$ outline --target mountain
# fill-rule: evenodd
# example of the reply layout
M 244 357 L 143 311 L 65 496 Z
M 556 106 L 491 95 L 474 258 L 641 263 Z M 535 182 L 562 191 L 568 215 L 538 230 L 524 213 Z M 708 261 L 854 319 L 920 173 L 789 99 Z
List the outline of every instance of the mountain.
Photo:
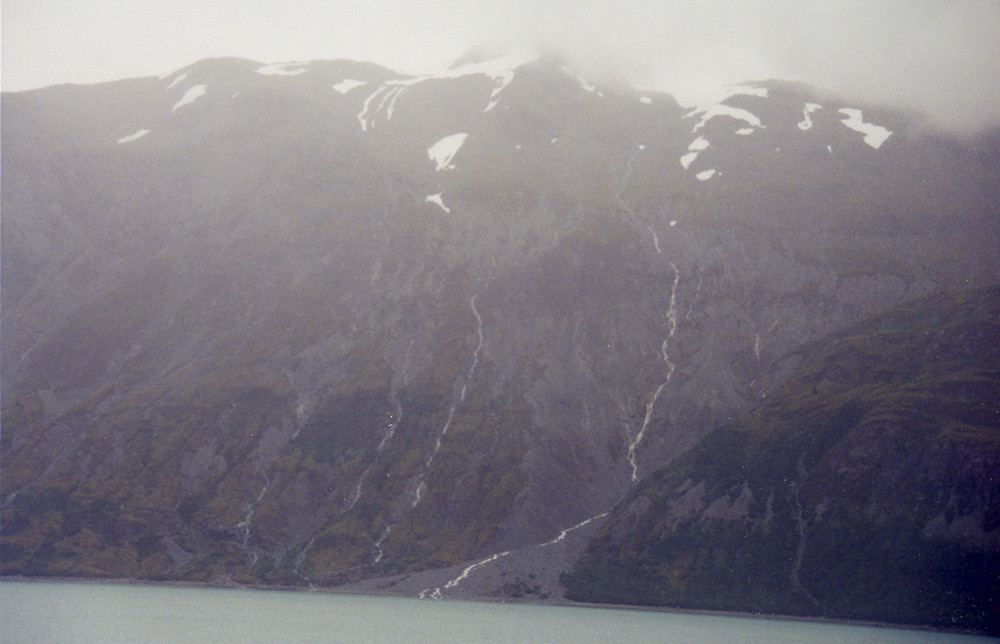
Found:
M 1000 135 L 964 140 L 934 130 L 918 116 L 854 103 L 800 84 L 769 80 L 735 88 L 721 103 L 685 108 L 663 93 L 597 86 L 555 60 L 511 55 L 495 59 L 476 56 L 436 76 L 409 77 L 363 62 L 331 61 L 269 65 L 238 59 L 204 60 L 166 76 L 87 86 L 62 86 L 2 96 L 2 467 L 2 574 L 103 576 L 327 587 L 393 577 L 393 588 L 459 597 L 494 563 L 523 566 L 486 595 L 558 595 L 556 580 L 618 503 L 717 429 L 752 412 L 801 373 L 789 352 L 916 297 L 995 284 L 999 274 Z
M 640 483 L 616 509 L 565 581 L 573 599 L 841 617 L 1000 631 L 997 602 L 1000 595 L 1000 515 L 997 501 L 1000 483 L 1000 288 L 957 295 L 938 295 L 900 307 L 791 352 L 784 359 L 801 363 L 796 373 L 754 411 L 711 432 L 700 444 Z

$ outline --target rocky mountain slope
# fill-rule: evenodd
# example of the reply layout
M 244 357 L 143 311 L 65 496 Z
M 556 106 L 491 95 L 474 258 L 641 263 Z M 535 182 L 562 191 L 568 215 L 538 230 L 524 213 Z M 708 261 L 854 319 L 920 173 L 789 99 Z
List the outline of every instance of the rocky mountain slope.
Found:
M 1000 504 L 1000 290 L 994 288 L 961 295 L 939 295 L 901 307 L 796 350 L 784 359 L 800 363 L 795 375 L 752 412 L 711 432 L 701 443 L 667 467 L 642 481 L 615 510 L 566 581 L 572 599 L 828 616 L 984 629 L 1000 633 Z
M 513 56 L 465 64 L 435 76 L 409 78 L 373 65 L 338 61 L 270 65 L 231 59 L 203 61 L 167 76 L 91 86 L 63 86 L 3 96 L 2 251 L 2 573 L 84 575 L 321 586 L 473 563 L 507 551 L 539 546 L 611 508 L 648 475 L 672 462 L 716 427 L 754 409 L 796 370 L 776 360 L 797 346 L 940 287 L 972 287 L 997 282 L 1000 142 L 995 134 L 967 142 L 933 130 L 917 116 L 849 103 L 801 85 L 769 80 L 736 89 L 721 103 L 684 109 L 666 94 L 595 86 L 555 60 Z

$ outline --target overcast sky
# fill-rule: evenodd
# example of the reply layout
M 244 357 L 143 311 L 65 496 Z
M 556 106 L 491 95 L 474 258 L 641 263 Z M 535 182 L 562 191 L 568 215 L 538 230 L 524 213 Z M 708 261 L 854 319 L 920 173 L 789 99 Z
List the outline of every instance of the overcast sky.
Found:
M 623 76 L 634 84 L 668 91 L 687 104 L 726 83 L 774 77 L 801 80 L 857 98 L 913 107 L 955 127 L 1000 126 L 1000 0 L 698 0 L 693 2 L 670 0 L 264 0 L 3 0 L 2 87 L 9 92 L 67 82 L 84 83 L 167 73 L 208 56 L 237 56 L 266 62 L 344 58 L 375 61 L 395 70 L 414 73 L 442 69 L 473 45 L 543 46 L 568 54 L 592 76 Z

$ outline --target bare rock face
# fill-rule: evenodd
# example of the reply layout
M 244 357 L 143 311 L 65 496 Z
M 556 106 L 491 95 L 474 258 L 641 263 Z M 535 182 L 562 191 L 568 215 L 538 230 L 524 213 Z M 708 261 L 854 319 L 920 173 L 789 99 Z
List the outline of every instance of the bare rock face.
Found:
M 540 548 L 567 529 L 608 512 L 640 482 L 694 446 L 719 425 L 757 408 L 801 367 L 794 348 L 933 290 L 991 284 L 998 277 L 998 139 L 963 142 L 924 129 L 917 116 L 849 104 L 800 85 L 769 82 L 738 90 L 722 104 L 686 111 L 665 95 L 594 86 L 548 61 L 476 58 L 433 77 L 404 77 L 378 66 L 341 61 L 275 66 L 233 59 L 203 61 L 163 78 L 4 94 L 2 357 L 4 573 L 115 576 L 297 585 L 331 585 L 475 563 L 504 551 L 532 552 L 524 561 L 570 561 L 573 555 Z M 742 517 L 768 499 L 736 485 L 728 502 L 707 506 L 720 519 Z M 926 527 L 930 534 L 968 532 L 948 514 Z M 518 579 L 495 588 L 534 589 L 526 568 Z

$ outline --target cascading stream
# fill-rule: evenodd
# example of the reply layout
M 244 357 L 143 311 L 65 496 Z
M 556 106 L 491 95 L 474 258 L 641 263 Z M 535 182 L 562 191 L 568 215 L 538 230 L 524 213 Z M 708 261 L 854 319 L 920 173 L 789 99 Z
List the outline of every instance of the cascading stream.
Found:
M 267 477 L 263 486 L 254 500 L 247 504 L 247 511 L 244 517 L 240 522 L 236 524 L 236 528 L 240 528 L 244 531 L 240 546 L 243 551 L 247 553 L 247 546 L 251 532 L 252 520 L 257 505 L 262 499 L 267 492 L 271 484 L 271 479 Z M 250 553 L 253 558 L 247 568 L 252 568 L 257 562 L 259 558 L 259 553 L 256 549 Z
M 620 182 L 621 185 L 619 191 L 615 194 L 615 199 L 623 209 L 635 217 L 634 209 L 626 204 L 622 196 L 628 185 L 628 181 L 633 171 L 633 161 L 645 147 L 639 144 L 636 151 L 626 162 L 626 171 Z
M 305 561 L 309 550 L 311 549 L 315 541 L 315 537 L 312 537 L 300 553 L 299 552 L 295 559 L 294 571 L 297 576 L 305 581 L 309 586 L 311 590 L 317 589 L 310 577 L 301 571 L 301 567 Z
M 455 588 L 470 576 L 473 571 L 496 561 L 511 554 L 514 551 L 508 550 L 491 555 L 468 566 L 455 578 L 449 581 L 443 587 L 426 588 L 418 594 L 418 598 L 425 598 L 440 599 L 444 597 L 444 591 Z M 542 548 L 557 544 L 565 540 L 570 533 L 583 527 L 594 521 L 607 516 L 607 511 L 584 520 L 568 528 L 563 529 L 554 539 L 531 547 Z
M 465 568 L 459 576 L 447 582 L 444 587 L 445 590 L 457 587 L 462 581 L 468 578 L 471 572 L 477 568 L 488 564 L 508 555 L 513 551 L 507 551 L 498 553 L 472 564 Z M 423 599 L 429 597 L 435 599 L 439 599 L 443 598 L 443 590 L 439 587 L 425 589 L 418 594 L 418 598 Z
M 562 530 L 557 537 L 547 542 L 540 544 L 539 547 L 545 547 L 556 544 L 564 540 L 568 535 L 570 533 L 583 527 L 596 520 L 607 516 L 610 512 L 605 512 L 584 520 L 568 528 Z
M 391 389 L 389 401 L 393 403 L 395 410 L 393 418 L 375 451 L 376 452 L 371 464 L 366 469 L 359 481 L 355 497 L 350 507 L 352 508 L 360 497 L 364 481 L 380 455 L 393 437 L 401 422 L 403 415 L 403 407 L 398 395 L 397 387 L 394 385 Z M 374 543 L 372 549 L 374 553 L 372 564 L 378 563 L 382 558 L 384 554 L 381 547 L 382 543 L 391 531 L 392 526 L 390 523 L 383 531 L 379 537 Z M 400 380 L 404 387 L 408 380 L 407 375 L 409 367 L 411 354 L 415 340 L 411 339 L 407 347 L 401 370 Z
M 383 557 L 384 553 L 381 547 L 381 545 L 389 535 L 393 526 L 392 525 L 388 525 L 373 545 L 374 556 L 372 563 L 375 564 L 379 563 Z
M 676 331 L 678 323 L 677 300 L 677 290 L 680 280 L 680 274 L 674 262 L 668 262 L 674 274 L 666 317 L 668 324 L 668 333 L 661 344 L 661 354 L 667 369 L 666 378 L 656 389 L 647 404 L 643 422 L 638 432 L 628 445 L 627 459 L 632 469 L 631 478 L 633 484 L 638 482 L 637 450 L 644 438 L 652 418 L 656 404 L 663 391 L 671 379 L 676 366 L 669 357 L 669 343 Z M 640 143 L 636 152 L 627 160 L 625 172 L 621 180 L 621 186 L 614 198 L 634 219 L 638 219 L 633 208 L 624 201 L 623 195 L 628 185 L 628 180 L 633 171 L 633 163 L 635 159 L 644 148 Z M 662 251 L 657 233 L 652 226 L 647 224 L 646 228 L 651 235 L 655 251 L 658 256 L 662 255 Z
M 446 420 L 436 439 L 434 449 L 426 461 L 424 469 L 421 473 L 411 506 L 415 508 L 421 501 L 426 488 L 425 476 L 427 471 L 431 466 L 442 445 L 442 441 L 449 429 L 458 406 L 464 402 L 468 387 L 472 381 L 476 369 L 478 365 L 479 357 L 484 341 L 481 315 L 476 306 L 478 293 L 470 299 L 470 306 L 477 323 L 477 344 L 473 352 L 472 361 L 469 369 L 463 380 L 458 396 L 450 406 Z
M 644 437 L 652 417 L 657 402 L 665 387 L 669 384 L 675 369 L 675 365 L 671 360 L 669 354 L 669 342 L 676 332 L 678 319 L 676 294 L 680 279 L 680 274 L 676 266 L 671 261 L 669 263 L 675 274 L 666 316 L 668 323 L 668 334 L 661 344 L 661 352 L 663 360 L 667 367 L 666 379 L 658 386 L 647 405 L 643 422 L 639 431 L 628 447 L 627 457 L 632 469 L 631 477 L 633 484 L 638 482 L 638 468 L 636 452 Z
M 401 403 L 398 398 L 397 392 L 393 389 L 390 394 L 390 399 L 394 404 L 395 409 L 385 432 L 379 444 L 371 461 L 362 474 L 357 484 L 353 497 L 345 511 L 348 511 L 354 508 L 361 496 L 364 484 L 368 476 L 378 459 L 380 455 L 393 437 L 401 421 L 403 412 Z
M 427 471 L 431 466 L 453 421 L 456 410 L 464 401 L 478 365 L 480 353 L 484 343 L 483 324 L 481 316 L 476 305 L 478 293 L 470 299 L 470 307 L 476 320 L 477 343 L 472 356 L 472 360 L 468 371 L 464 376 L 458 395 L 450 406 L 446 420 L 436 438 L 434 449 L 425 462 L 424 468 L 421 472 L 410 505 L 411 509 L 415 508 L 420 504 L 427 487 L 425 479 Z M 382 560 L 385 554 L 382 545 L 391 532 L 396 522 L 390 522 L 384 529 L 372 547 L 373 558 L 371 564 L 377 564 Z M 402 415 L 402 409 L 394 389 L 393 395 L 397 411 L 395 426 L 398 427 L 398 422 Z M 380 452 L 385 445 L 392 437 L 396 427 L 392 427 L 392 432 L 388 432 L 376 452 Z M 405 364 L 409 363 L 409 352 L 412 347 L 412 340 L 406 356 Z

